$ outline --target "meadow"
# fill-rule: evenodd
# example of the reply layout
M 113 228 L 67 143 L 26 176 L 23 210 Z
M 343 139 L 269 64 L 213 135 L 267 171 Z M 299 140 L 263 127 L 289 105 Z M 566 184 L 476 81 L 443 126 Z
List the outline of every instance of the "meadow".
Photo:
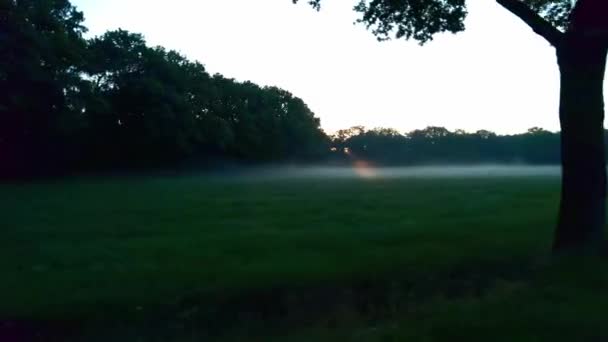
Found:
M 608 306 L 608 266 L 600 259 L 578 257 L 551 257 L 550 248 L 559 200 L 559 174 L 537 172 L 459 173 L 429 177 L 417 172 L 405 177 L 365 170 L 346 177 L 300 174 L 297 178 L 270 173 L 261 176 L 225 175 L 197 175 L 97 178 L 0 185 L 0 269 L 0 336 L 32 340 L 117 341 L 452 341 L 457 339 L 511 341 L 608 341 L 605 310 Z

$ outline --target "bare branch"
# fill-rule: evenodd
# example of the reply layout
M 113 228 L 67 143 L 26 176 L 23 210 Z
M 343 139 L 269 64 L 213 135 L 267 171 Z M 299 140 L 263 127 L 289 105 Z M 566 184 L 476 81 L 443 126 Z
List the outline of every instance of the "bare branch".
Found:
M 533 31 L 541 36 L 554 46 L 558 46 L 564 34 L 556 28 L 550 23 L 544 19 L 525 4 L 519 0 L 497 0 L 498 3 L 524 21 Z

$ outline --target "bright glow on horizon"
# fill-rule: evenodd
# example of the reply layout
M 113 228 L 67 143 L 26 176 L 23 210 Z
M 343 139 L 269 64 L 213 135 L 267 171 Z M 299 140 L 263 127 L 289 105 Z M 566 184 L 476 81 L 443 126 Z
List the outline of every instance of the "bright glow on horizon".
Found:
M 559 129 L 558 111 L 559 77 L 554 50 L 515 17 L 493 1 L 469 0 L 469 15 L 466 32 L 455 35 L 442 35 L 422 48 L 416 42 L 394 41 L 380 43 L 361 26 L 352 24 L 357 14 L 352 12 L 353 1 L 337 1 L 325 0 L 323 9 L 317 13 L 304 4 L 293 5 L 290 0 L 174 0 L 170 2 L 158 0 L 71 0 L 84 13 L 92 36 L 114 29 L 120 28 L 144 34 L 149 44 L 174 49 L 204 64 L 210 73 L 218 72 L 241 81 L 250 80 L 261 85 L 276 85 L 303 99 L 321 120 L 323 128 L 328 132 L 357 125 L 394 128 L 402 132 L 433 125 L 469 131 L 486 129 L 503 134 L 522 132 L 535 125 L 554 131 Z

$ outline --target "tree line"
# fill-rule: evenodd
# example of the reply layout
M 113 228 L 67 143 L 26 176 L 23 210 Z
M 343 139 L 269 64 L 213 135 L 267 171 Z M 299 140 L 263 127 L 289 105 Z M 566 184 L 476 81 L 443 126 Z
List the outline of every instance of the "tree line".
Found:
M 443 127 L 429 127 L 402 134 L 394 129 L 388 128 L 377 128 L 369 130 L 362 126 L 355 126 L 336 132 L 332 137 L 332 149 L 333 159 L 347 162 L 352 159 L 362 159 L 380 165 L 452 164 L 496 163 L 507 164 L 522 163 L 542 165 L 558 165 L 560 161 L 560 134 L 535 127 L 522 134 L 506 135 L 499 135 L 491 131 L 483 130 L 471 133 L 460 130 L 451 131 Z
M 390 128 L 367 129 L 359 126 L 341 130 L 329 137 L 321 128 L 319 120 L 301 99 L 278 87 L 262 87 L 250 82 L 239 82 L 218 74 L 211 75 L 201 63 L 189 60 L 179 52 L 148 46 L 143 35 L 122 30 L 109 31 L 99 37 L 85 39 L 84 15 L 66 0 L 13 0 L 0 4 L 0 91 L 3 95 L 0 102 L 0 177 L 33 176 L 78 171 L 98 171 L 135 168 L 173 167 L 184 164 L 200 166 L 223 159 L 250 162 L 306 161 L 313 162 L 339 161 L 347 163 L 355 157 L 379 164 L 398 165 L 453 163 L 513 163 L 560 164 L 560 135 L 535 127 L 524 134 L 501 136 L 489 131 L 470 133 L 459 130 L 453 132 L 441 127 L 431 127 L 402 134 Z
M 250 82 L 238 82 L 220 74 L 210 75 L 201 63 L 191 61 L 178 52 L 149 46 L 142 35 L 121 30 L 112 31 L 91 39 L 82 38 L 87 29 L 83 25 L 84 16 L 67 0 L 11 0 L 0 3 L 0 94 L 0 176 L 30 176 L 77 170 L 98 170 L 118 168 L 167 166 L 187 160 L 205 160 L 219 158 L 261 161 L 314 158 L 327 150 L 328 139 L 320 127 L 320 121 L 301 99 L 278 87 L 262 87 Z

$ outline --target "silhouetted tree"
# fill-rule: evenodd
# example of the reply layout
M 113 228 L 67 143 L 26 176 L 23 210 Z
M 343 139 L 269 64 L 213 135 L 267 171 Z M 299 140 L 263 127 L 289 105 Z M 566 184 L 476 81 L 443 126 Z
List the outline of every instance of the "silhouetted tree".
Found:
M 344 148 L 348 148 L 351 156 L 343 156 L 344 161 L 351 161 L 353 157 L 382 165 L 458 164 L 491 163 L 516 164 L 520 163 L 550 165 L 556 165 L 560 163 L 559 149 L 560 143 L 559 138 L 561 134 L 551 132 L 538 128 L 533 128 L 522 134 L 500 136 L 491 131 L 482 130 L 472 133 L 468 133 L 462 130 L 450 131 L 442 127 L 431 127 L 402 134 L 393 129 L 379 128 L 368 130 L 360 126 L 353 130 L 344 130 L 339 134 L 333 136 L 332 146 L 336 147 L 336 153 L 343 154 Z M 350 132 L 346 138 L 344 132 Z
M 110 159 L 144 164 L 165 162 L 178 159 L 193 152 L 203 139 L 199 124 L 204 120 L 203 116 L 208 102 L 206 90 L 210 87 L 211 79 L 200 64 L 190 62 L 184 57 L 173 51 L 167 51 L 161 47 L 149 48 L 141 35 L 119 30 L 107 33 L 89 42 L 89 61 L 87 70 L 91 83 L 92 104 L 88 114 L 94 131 L 90 131 L 91 145 L 98 159 L 100 153 Z
M 326 153 L 327 147 L 325 134 L 320 130 L 320 121 L 301 99 L 284 90 L 274 87 L 266 87 L 262 88 L 250 82 L 240 83 L 217 74 L 214 78 L 217 98 L 213 111 L 223 120 L 229 124 L 234 135 L 232 142 L 228 147 L 228 151 L 235 156 L 249 160 L 282 160 L 292 158 L 309 158 Z
M 241 83 L 218 75 L 210 76 L 202 64 L 190 61 L 179 53 L 159 47 L 149 47 L 142 35 L 118 29 L 86 41 L 81 36 L 86 29 L 82 26 L 83 16 L 66 0 L 12 0 L 0 2 L 0 106 L 0 176 L 48 175 L 52 166 L 61 171 L 84 169 L 97 170 L 110 168 L 174 166 L 188 159 L 233 158 L 254 161 L 318 158 L 327 152 L 328 139 L 321 129 L 319 120 L 303 101 L 284 90 L 274 87 L 260 87 L 250 82 Z
M 561 76 L 560 120 L 562 129 L 561 150 L 563 175 L 562 180 L 562 194 L 558 224 L 555 234 L 554 251 L 565 251 L 598 250 L 603 246 L 606 215 L 606 182 L 604 132 L 603 125 L 604 115 L 603 84 L 608 46 L 608 0 L 496 0 L 499 4 L 521 19 L 537 33 L 555 47 Z M 362 15 L 359 21 L 367 26 L 381 40 L 393 37 L 411 39 L 424 43 L 440 32 L 458 32 L 464 29 L 463 21 L 466 15 L 465 0 L 430 0 L 426 1 L 412 0 L 361 0 L 354 9 Z M 310 0 L 309 3 L 318 9 L 322 0 Z
M 74 143 L 73 139 L 85 123 L 82 119 L 82 104 L 78 99 L 81 81 L 79 71 L 84 61 L 83 56 L 85 44 L 81 34 L 86 30 L 81 25 L 84 16 L 72 6 L 68 0 L 6 0 L 0 2 L 0 101 L 0 176 L 22 176 L 36 172 L 47 171 L 52 165 L 51 161 L 69 160 Z

